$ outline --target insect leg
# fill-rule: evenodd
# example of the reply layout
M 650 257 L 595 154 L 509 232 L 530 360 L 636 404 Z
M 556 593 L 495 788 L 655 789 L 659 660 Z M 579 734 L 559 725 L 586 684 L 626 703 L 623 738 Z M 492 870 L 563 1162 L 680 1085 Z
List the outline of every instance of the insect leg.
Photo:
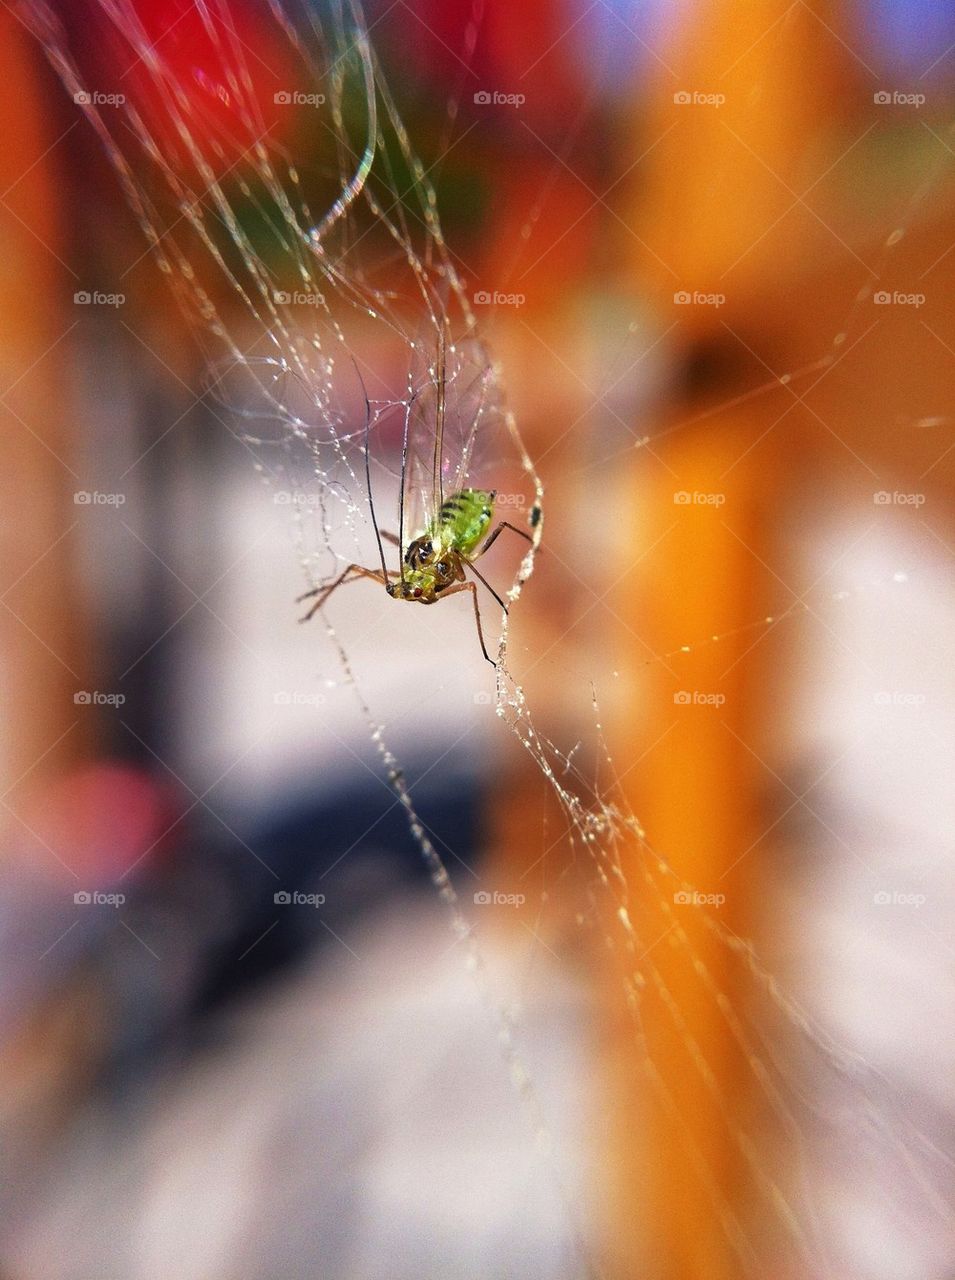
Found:
M 501 607 L 506 615 L 508 612 L 508 606 L 487 580 L 476 568 L 473 564 L 466 562 L 468 567 L 485 587 Z
M 491 533 L 478 553 L 478 557 L 487 552 L 504 529 L 509 529 L 528 541 L 533 544 L 533 538 L 525 531 L 520 529 L 507 521 L 501 521 Z
M 348 580 L 354 580 L 359 577 L 367 577 L 373 579 L 383 585 L 387 585 L 387 580 L 380 571 L 368 569 L 356 564 L 350 564 L 335 581 L 328 585 L 314 589 L 297 598 L 296 604 L 313 597 L 317 597 L 315 602 L 304 617 L 300 621 L 305 622 L 311 619 L 318 610 L 324 605 L 331 594 Z
M 400 547 L 400 541 L 398 535 L 383 529 L 379 531 L 381 537 L 394 545 Z
M 472 595 L 475 617 L 480 644 L 484 658 L 496 668 L 497 664 L 489 655 L 485 643 L 477 597 L 476 585 L 472 582 L 466 582 L 453 585 L 444 591 L 440 598 L 443 599 L 463 591 L 470 591 Z

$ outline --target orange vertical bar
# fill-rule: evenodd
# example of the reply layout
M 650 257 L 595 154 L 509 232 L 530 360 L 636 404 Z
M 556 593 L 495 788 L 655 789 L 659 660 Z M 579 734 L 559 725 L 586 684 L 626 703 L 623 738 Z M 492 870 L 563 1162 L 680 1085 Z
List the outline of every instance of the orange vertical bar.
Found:
M 80 684 L 83 623 L 71 602 L 70 560 L 73 490 L 80 487 L 71 471 L 72 427 L 63 357 L 72 323 L 59 299 L 71 293 L 59 231 L 60 213 L 52 152 L 57 140 L 51 134 L 38 72 L 40 54 L 8 7 L 0 11 L 0 115 L 17 124 L 0 132 L 0 257 L 4 279 L 0 297 L 0 384 L 5 454 L 0 476 L 4 608 L 0 609 L 0 645 L 7 674 L 2 685 L 2 788 L 14 809 L 83 748 L 72 696 Z
M 789 446 L 780 438 L 765 450 L 747 450 L 785 406 L 775 392 L 751 406 L 725 411 L 680 429 L 653 446 L 663 465 L 638 454 L 621 564 L 640 546 L 651 550 L 633 577 L 624 620 L 654 653 L 672 655 L 642 671 L 639 703 L 617 719 L 615 756 L 626 773 L 625 796 L 647 831 L 647 846 L 626 853 L 625 879 L 634 889 L 635 954 L 617 954 L 607 979 L 631 984 L 635 1014 L 615 1014 L 607 1028 L 610 1091 L 627 1122 L 610 1134 L 612 1268 L 615 1278 L 647 1273 L 661 1280 L 735 1280 L 742 1275 L 799 1275 L 796 1253 L 783 1228 L 785 1193 L 778 1185 L 776 1140 L 745 1052 L 736 1043 L 726 1010 L 743 1011 L 753 991 L 737 957 L 707 924 L 706 912 L 743 937 L 757 932 L 763 906 L 752 878 L 730 872 L 742 853 L 760 836 L 763 771 L 744 744 L 772 713 L 775 674 L 764 666 L 772 643 L 743 658 L 759 635 L 759 620 L 780 597 L 770 571 L 777 519 L 773 498 L 785 481 Z M 833 110 L 826 88 L 838 73 L 842 94 L 854 75 L 845 49 L 815 14 L 762 2 L 741 6 L 721 0 L 694 7 L 664 60 L 676 76 L 661 72 L 655 86 L 656 108 L 642 112 L 635 152 L 654 144 L 631 225 L 640 236 L 622 238 L 640 292 L 655 294 L 675 352 L 738 356 L 721 365 L 716 404 L 772 376 L 745 344 L 758 348 L 767 291 L 787 305 L 786 282 L 799 279 L 826 239 L 797 196 L 817 175 L 807 163 L 811 141 L 826 131 L 821 112 Z M 675 305 L 682 291 L 723 295 L 722 307 Z M 681 900 L 681 881 L 725 901 L 714 907 Z M 712 501 L 679 503 L 676 493 L 716 495 Z M 656 851 L 678 872 L 679 881 L 660 869 Z M 735 367 L 755 369 L 746 384 L 736 379 Z M 688 420 L 704 407 L 696 403 L 681 411 Z

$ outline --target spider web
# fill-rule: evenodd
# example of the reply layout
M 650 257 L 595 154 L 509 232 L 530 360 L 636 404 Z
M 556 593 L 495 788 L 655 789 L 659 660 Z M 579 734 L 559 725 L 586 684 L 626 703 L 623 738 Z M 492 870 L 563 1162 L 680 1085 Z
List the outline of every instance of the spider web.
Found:
M 101 106 L 87 91 L 89 71 L 56 7 L 36 2 L 25 15 L 58 74 L 101 140 L 145 236 L 207 350 L 210 390 L 268 485 L 286 499 L 305 589 L 329 582 L 350 562 L 376 567 L 371 504 L 382 528 L 394 528 L 404 500 L 403 539 L 422 529 L 434 504 L 436 398 L 442 390 L 448 405 L 439 475 L 449 491 L 470 484 L 525 496 L 517 509 L 533 542 L 520 556 L 506 597 L 514 606 L 533 572 L 544 533 L 544 488 L 507 405 L 503 382 L 442 232 L 432 177 L 418 158 L 380 68 L 359 4 L 334 2 L 321 11 L 282 0 L 263 0 L 258 19 L 280 34 L 291 94 L 315 98 L 315 124 L 304 141 L 282 135 L 282 103 L 263 101 L 228 0 L 197 4 L 208 52 L 200 79 L 169 63 L 131 0 L 98 0 L 94 12 L 103 60 L 138 66 L 122 110 Z M 712 909 L 698 912 L 703 931 L 688 929 L 679 903 L 698 896 L 628 806 L 603 734 L 598 685 L 583 681 L 589 714 L 582 730 L 593 772 L 541 726 L 508 655 L 509 615 L 501 617 L 493 708 L 545 782 L 574 865 L 587 867 L 588 913 L 618 968 L 625 1012 L 648 1091 L 679 1126 L 679 1105 L 645 1030 L 643 1008 L 650 999 L 662 1008 L 745 1171 L 747 1190 L 773 1225 L 768 1243 L 737 1207 L 702 1151 L 687 1150 L 743 1275 L 765 1275 L 769 1257 L 780 1275 L 834 1275 L 816 1230 L 820 1196 L 797 1167 L 810 1133 L 830 1141 L 862 1128 L 867 1159 L 885 1158 L 944 1225 L 951 1221 L 950 1156 L 903 1108 L 883 1078 L 788 995 L 770 968 Z M 326 633 L 437 890 L 495 1013 L 502 1050 L 536 1133 L 546 1144 L 549 1129 L 510 1019 L 490 991 L 470 922 L 374 708 L 366 700 L 345 644 L 323 612 Z M 741 1115 L 674 993 L 672 973 L 648 945 L 660 930 L 743 1064 L 755 1099 Z M 829 348 L 806 367 L 775 376 L 749 393 L 753 398 L 808 381 L 831 367 L 857 330 L 862 293 Z M 796 1172 L 781 1171 L 765 1135 L 782 1129 L 792 1147 Z M 748 625 L 754 636 L 810 609 L 800 600 Z M 808 1089 L 806 1080 L 823 1075 L 839 1081 L 845 1114 L 833 1114 L 825 1090 Z M 746 975 L 750 995 L 741 1003 L 727 995 L 726 959 Z M 693 653 L 730 636 L 689 637 L 675 653 Z M 938 180 L 932 174 L 910 199 L 909 212 L 925 202 Z M 589 1246 L 581 1243 L 581 1268 L 596 1275 L 600 1267 Z M 691 417 L 653 435 L 653 444 L 700 421 Z M 901 236 L 886 237 L 883 263 Z M 436 360 L 446 346 L 443 386 Z

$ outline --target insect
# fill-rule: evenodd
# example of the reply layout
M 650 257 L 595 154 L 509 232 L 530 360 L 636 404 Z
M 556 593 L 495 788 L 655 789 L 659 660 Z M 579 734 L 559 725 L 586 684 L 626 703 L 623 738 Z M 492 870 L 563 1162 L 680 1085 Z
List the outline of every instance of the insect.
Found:
M 488 653 L 484 639 L 475 583 L 467 579 L 465 571 L 470 571 L 486 588 L 506 613 L 508 607 L 475 566 L 474 561 L 487 552 L 505 528 L 532 542 L 531 536 L 504 519 L 488 534 L 493 519 L 496 491 L 466 488 L 456 491 L 443 501 L 425 529 L 412 539 L 402 557 L 399 571 L 387 570 L 382 552 L 382 568 L 378 570 L 351 563 L 332 583 L 299 596 L 299 601 L 315 597 L 315 602 L 302 621 L 308 621 L 338 587 L 359 578 L 370 578 L 384 585 L 390 597 L 429 605 L 465 590 L 471 592 L 480 644 L 485 660 L 496 666 Z M 400 537 L 378 528 L 375 522 L 380 551 L 382 537 L 402 549 Z
M 532 535 L 503 519 L 493 529 L 495 489 L 456 488 L 444 498 L 443 482 L 444 426 L 447 383 L 443 334 L 432 386 L 436 393 L 433 413 L 426 413 L 422 430 L 434 439 L 428 440 L 425 484 L 410 485 L 410 473 L 423 455 L 420 439 L 413 451 L 408 450 L 411 415 L 406 416 L 398 535 L 379 528 L 371 486 L 369 451 L 370 402 L 365 393 L 365 482 L 382 567 L 369 569 L 362 564 L 348 564 L 333 582 L 307 592 L 297 600 L 316 600 L 301 622 L 309 621 L 338 587 L 366 576 L 383 586 L 392 598 L 430 605 L 462 591 L 470 591 L 481 652 L 493 667 L 497 666 L 485 645 L 476 585 L 466 575 L 473 574 L 507 614 L 506 604 L 475 565 L 507 528 L 533 545 Z M 405 489 L 425 490 L 431 510 L 422 530 L 405 545 Z M 382 540 L 395 544 L 401 554 L 397 570 L 388 570 Z M 477 410 L 469 430 L 474 431 L 482 413 Z

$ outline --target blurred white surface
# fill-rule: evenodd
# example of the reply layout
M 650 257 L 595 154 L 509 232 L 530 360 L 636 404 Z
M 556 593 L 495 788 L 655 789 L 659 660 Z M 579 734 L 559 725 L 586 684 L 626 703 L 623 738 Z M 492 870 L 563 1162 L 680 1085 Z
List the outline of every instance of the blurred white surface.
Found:
M 472 1280 L 476 1277 L 565 1280 L 587 1274 L 573 1237 L 590 1216 L 583 1190 L 589 1125 L 583 996 L 543 950 L 529 962 L 525 947 L 485 945 L 494 987 L 515 993 L 530 973 L 534 989 L 520 994 L 520 1037 L 553 1138 L 554 1155 L 536 1149 L 528 1115 L 498 1049 L 494 1016 L 485 1004 L 441 913 L 433 905 L 408 901 L 340 943 L 331 941 L 321 960 L 281 988 L 268 988 L 226 1029 L 222 1042 L 160 1085 L 142 1110 L 91 1115 L 59 1156 L 49 1186 L 14 1246 L 20 1273 L 38 1280 L 209 1280 Z

